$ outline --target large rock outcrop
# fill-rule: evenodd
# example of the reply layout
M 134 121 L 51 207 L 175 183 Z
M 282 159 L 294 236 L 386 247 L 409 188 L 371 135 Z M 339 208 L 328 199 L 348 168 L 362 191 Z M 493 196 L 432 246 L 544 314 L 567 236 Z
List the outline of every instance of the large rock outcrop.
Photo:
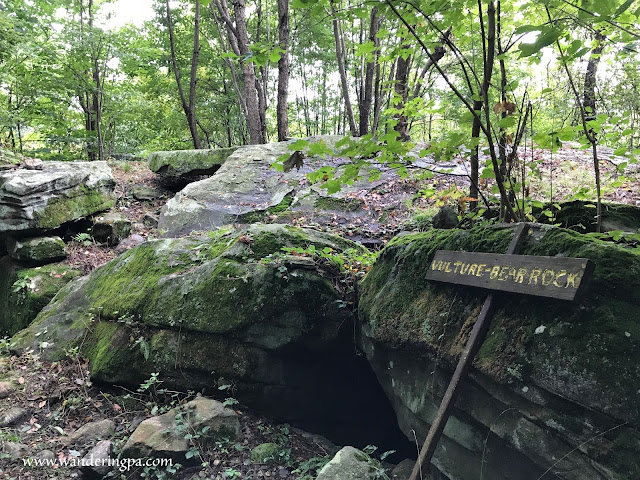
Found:
M 390 168 L 372 161 L 370 165 L 371 171 L 362 171 L 358 180 L 343 187 L 338 193 L 329 194 L 327 189 L 318 184 L 310 185 L 306 175 L 321 168 L 335 170 L 336 178 L 352 167 L 347 159 L 325 155 L 305 157 L 299 169 L 293 168 L 285 173 L 270 167 L 280 156 L 292 153 L 289 149 L 291 141 L 261 145 L 253 145 L 241 147 L 228 157 L 216 174 L 209 178 L 189 184 L 163 207 L 158 228 L 162 235 L 170 237 L 233 223 L 251 223 L 267 220 L 284 223 L 296 221 L 304 225 L 312 223 L 335 226 L 357 224 L 373 232 L 378 230 L 382 221 L 396 207 L 398 217 L 402 216 L 403 201 L 412 198 L 411 194 L 400 192 L 382 208 L 369 207 L 366 202 L 373 197 L 378 198 L 391 187 L 382 188 L 388 182 L 396 182 L 400 177 Z M 310 139 L 311 142 L 323 142 L 327 148 L 334 149 L 341 137 L 335 136 L 324 136 Z M 376 180 L 370 181 L 369 175 L 377 176 Z
M 76 220 L 113 207 L 115 203 L 114 189 L 115 183 L 110 167 L 104 162 L 45 162 L 42 170 L 19 169 L 0 171 L 0 235 L 19 235 L 55 229 L 65 223 Z
M 559 211 L 551 204 L 546 204 L 545 208 L 553 211 L 553 216 L 549 217 L 541 214 L 541 208 L 534 208 L 533 213 L 541 223 L 554 224 L 583 233 L 597 232 L 596 202 L 577 201 L 559 202 Z M 618 203 L 602 202 L 602 232 L 618 231 L 630 233 L 637 233 L 640 228 L 640 207 L 626 204 Z
M 119 384 L 138 385 L 157 371 L 165 382 L 187 390 L 215 386 L 218 382 L 234 384 L 236 398 L 262 405 L 269 412 L 284 416 L 293 408 L 314 408 L 334 395 L 323 387 L 322 378 L 336 376 L 336 372 L 323 367 L 324 357 L 330 361 L 334 352 L 331 348 L 342 325 L 347 326 L 351 315 L 331 280 L 320 275 L 313 260 L 309 257 L 280 255 L 282 246 L 328 248 L 336 252 L 352 249 L 362 253 L 364 248 L 335 236 L 314 231 L 279 225 L 254 225 L 243 231 L 220 230 L 204 236 L 151 241 L 130 250 L 88 275 L 68 284 L 27 329 L 14 336 L 15 348 L 21 350 L 31 347 L 50 360 L 63 357 L 67 348 L 78 346 L 90 360 L 93 380 Z
M 640 454 L 640 364 L 635 360 L 640 354 L 640 253 L 559 228 L 545 227 L 529 235 L 521 254 L 590 258 L 595 264 L 594 278 L 587 296 L 576 303 L 501 293 L 491 328 L 444 432 L 433 462 L 450 480 L 542 478 L 572 480 L 620 480 L 640 477 L 637 459 Z M 359 341 L 396 411 L 400 426 L 411 439 L 415 429 L 419 441 L 423 441 L 449 381 L 453 369 L 483 302 L 487 291 L 426 281 L 425 273 L 436 249 L 505 253 L 513 229 L 502 226 L 469 230 L 439 230 L 399 236 L 388 245 L 361 285 L 359 311 L 363 325 Z

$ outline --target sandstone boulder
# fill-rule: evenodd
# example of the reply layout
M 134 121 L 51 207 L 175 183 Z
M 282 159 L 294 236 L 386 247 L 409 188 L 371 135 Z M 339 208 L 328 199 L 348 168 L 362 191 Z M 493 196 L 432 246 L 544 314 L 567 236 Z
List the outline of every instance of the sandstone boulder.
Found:
M 142 185 L 137 185 L 132 188 L 130 192 L 132 196 L 135 200 L 142 201 L 151 201 L 156 200 L 162 197 L 163 193 L 157 189 L 149 187 Z
M 213 149 L 187 150 L 154 152 L 149 155 L 148 162 L 149 169 L 155 173 L 169 177 L 179 177 L 203 175 L 210 175 L 216 172 L 225 162 L 230 155 L 233 154 L 237 147 L 229 147 L 231 148 Z
M 104 162 L 46 162 L 43 170 L 33 170 L 19 169 L 0 172 L 0 234 L 24 234 L 54 229 L 67 222 L 73 221 L 113 207 L 115 202 L 114 192 L 115 184 L 110 167 Z
M 330 155 L 312 155 L 303 159 L 299 169 L 293 168 L 285 173 L 270 167 L 283 155 L 291 154 L 291 141 L 261 145 L 253 145 L 241 147 L 228 157 L 218 172 L 210 178 L 189 184 L 166 204 L 160 216 L 158 228 L 161 235 L 169 237 L 234 223 L 250 223 L 266 221 L 277 223 L 292 223 L 340 226 L 359 225 L 359 230 L 370 230 L 372 235 L 379 231 L 391 210 L 400 217 L 404 202 L 413 195 L 400 193 L 388 200 L 385 209 L 368 207 L 366 201 L 382 198 L 381 192 L 385 192 L 384 186 L 398 181 L 399 177 L 392 169 L 373 160 L 368 164 L 369 170 L 363 169 L 358 179 L 343 186 L 339 192 L 330 194 L 326 184 L 310 184 L 306 175 L 322 168 L 334 170 L 336 178 L 354 167 L 348 159 Z M 337 136 L 325 136 L 308 139 L 333 150 L 342 138 Z
M 350 313 L 331 279 L 325 278 L 312 258 L 283 254 L 281 247 L 305 247 L 311 245 L 338 253 L 350 250 L 362 255 L 366 249 L 339 237 L 311 230 L 277 225 L 255 225 L 243 230 L 222 229 L 203 236 L 151 241 L 133 248 L 90 274 L 71 283 L 40 314 L 34 323 L 12 338 L 16 349 L 34 348 L 46 358 L 61 359 L 69 347 L 77 346 L 91 361 L 92 380 L 137 386 L 158 371 L 166 384 L 188 389 L 210 388 L 217 381 L 233 382 L 236 389 L 235 397 L 247 403 L 259 404 L 274 415 L 288 415 L 294 407 L 318 412 L 333 394 L 324 390 L 321 379 L 335 377 L 336 373 L 323 367 L 325 361 L 337 361 L 331 346 L 343 325 L 348 329 Z
M 80 469 L 87 478 L 102 478 L 110 472 L 112 468 L 110 462 L 113 458 L 113 443 L 108 440 L 101 440 L 87 453 L 83 459 L 83 464 Z
M 94 224 L 91 231 L 94 239 L 99 242 L 112 246 L 118 245 L 120 241 L 128 237 L 131 231 L 132 224 L 125 216 L 119 213 L 110 212 L 106 214 L 94 217 Z
M 584 233 L 597 231 L 596 212 L 596 203 L 588 201 L 559 202 L 560 209 L 558 210 L 549 204 L 544 207 L 553 213 L 553 217 L 542 216 L 540 208 L 534 208 L 533 212 L 541 223 L 559 224 L 560 226 Z M 618 203 L 602 202 L 602 232 L 617 231 L 632 233 L 637 233 L 640 228 L 640 207 Z
M 59 236 L 48 236 L 46 237 L 40 237 L 18 240 L 10 239 L 7 243 L 9 255 L 18 262 L 26 266 L 35 267 L 44 265 L 60 261 L 66 259 L 66 248 L 65 244 Z
M 173 458 L 185 462 L 185 456 L 191 444 L 186 434 L 199 435 L 198 442 L 200 447 L 204 448 L 208 444 L 217 440 L 236 440 L 241 434 L 239 421 L 236 413 L 232 410 L 223 406 L 220 402 L 200 396 L 178 408 L 174 408 L 165 414 L 144 420 L 136 429 L 123 448 L 122 455 L 126 458 L 141 458 L 145 457 L 166 458 Z
M 351 446 L 346 446 L 336 453 L 333 459 L 326 464 L 318 473 L 317 480 L 372 480 L 381 477 L 380 473 L 384 473 L 383 471 L 379 472 L 380 467 L 375 465 L 370 457 L 365 453 Z
M 62 439 L 63 443 L 66 445 L 81 445 L 92 444 L 101 439 L 105 439 L 113 435 L 115 429 L 115 425 L 113 421 L 109 419 L 103 419 L 103 420 L 91 422 L 84 425 Z

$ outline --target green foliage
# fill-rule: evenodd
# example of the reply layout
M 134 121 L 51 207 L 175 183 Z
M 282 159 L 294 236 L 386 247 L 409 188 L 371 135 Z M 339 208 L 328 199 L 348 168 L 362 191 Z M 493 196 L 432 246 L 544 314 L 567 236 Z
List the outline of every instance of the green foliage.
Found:
M 377 254 L 372 252 L 363 253 L 354 249 L 348 249 L 341 252 L 337 252 L 330 247 L 318 248 L 314 245 L 310 245 L 306 248 L 300 247 L 282 247 L 283 252 L 291 255 L 306 256 L 316 259 L 326 265 L 333 267 L 343 274 L 347 275 L 351 275 L 357 278 L 361 278 L 375 261 Z
M 93 244 L 94 240 L 92 236 L 88 233 L 82 232 L 84 233 L 79 233 L 77 234 L 73 237 L 74 241 L 75 241 L 85 246 L 89 246 Z
M 315 480 L 319 471 L 332 459 L 328 455 L 323 457 L 313 457 L 307 460 L 300 462 L 296 469 L 291 472 L 299 475 L 299 480 Z

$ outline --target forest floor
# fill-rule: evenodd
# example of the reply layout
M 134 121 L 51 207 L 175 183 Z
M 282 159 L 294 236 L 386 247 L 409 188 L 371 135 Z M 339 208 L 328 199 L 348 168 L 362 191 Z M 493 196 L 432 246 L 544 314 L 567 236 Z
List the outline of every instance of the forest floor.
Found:
M 81 443 L 68 445 L 67 436 L 83 425 L 106 419 L 112 420 L 116 426 L 112 441 L 121 447 L 129 436 L 144 419 L 160 414 L 193 398 L 194 392 L 162 392 L 158 384 L 152 389 L 141 388 L 137 391 L 114 387 L 106 389 L 93 385 L 89 379 L 88 361 L 78 356 L 71 355 L 62 362 L 44 363 L 37 356 L 28 353 L 18 358 L 0 350 L 0 374 L 5 378 L 13 378 L 18 388 L 8 397 L 0 400 L 0 413 L 19 407 L 25 412 L 25 422 L 20 429 L 0 428 L 0 442 L 16 442 L 24 445 L 34 454 L 48 449 L 50 457 L 57 459 L 57 467 L 38 467 L 25 465 L 21 462 L 9 464 L 0 452 L 0 478 L 8 480 L 29 480 L 85 478 L 80 471 L 72 466 L 59 466 L 66 462 L 71 465 L 87 453 L 87 449 Z M 241 425 L 242 435 L 239 441 L 218 441 L 214 446 L 198 449 L 199 461 L 195 466 L 179 468 L 174 475 L 160 470 L 149 472 L 146 478 L 173 478 L 177 479 L 208 478 L 212 480 L 235 479 L 264 479 L 315 480 L 315 472 L 338 450 L 328 440 L 282 424 L 274 424 L 237 405 L 235 409 Z M 251 449 L 262 443 L 274 443 L 278 445 L 278 458 L 271 464 L 257 464 L 250 461 Z M 111 478 L 138 479 L 144 471 L 140 468 L 132 468 L 124 478 L 115 472 Z

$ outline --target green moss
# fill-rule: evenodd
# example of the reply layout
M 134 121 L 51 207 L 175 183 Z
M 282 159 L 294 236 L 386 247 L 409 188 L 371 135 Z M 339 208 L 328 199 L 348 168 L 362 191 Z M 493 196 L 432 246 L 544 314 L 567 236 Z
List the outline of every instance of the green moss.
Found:
M 279 216 L 286 212 L 293 202 L 293 194 L 290 193 L 286 195 L 280 203 L 264 210 L 257 210 L 241 215 L 241 221 L 245 223 L 258 223 L 264 221 L 268 216 L 275 215 Z
M 277 444 L 273 443 L 263 443 L 253 448 L 251 452 L 251 460 L 253 463 L 264 464 L 278 463 L 282 460 L 279 455 L 281 448 Z
M 208 232 L 208 237 L 210 238 L 210 242 L 206 249 L 205 258 L 209 260 L 217 258 L 221 255 L 236 241 L 238 236 L 233 234 L 233 229 L 229 228 L 221 228 L 217 230 Z
M 84 217 L 93 213 L 110 209 L 115 205 L 115 199 L 98 189 L 89 189 L 86 187 L 81 187 L 78 195 L 73 197 L 58 197 L 50 200 L 42 212 L 38 212 L 34 215 L 37 228 L 49 229 L 56 228 L 66 222 L 78 219 Z
M 66 258 L 65 243 L 58 237 L 41 237 L 17 242 L 15 251 L 11 256 L 26 264 L 36 266 Z
M 0 283 L 0 307 L 0 333 L 10 336 L 29 325 L 64 285 L 81 275 L 81 271 L 73 267 L 61 264 L 52 264 L 41 267 L 26 269 L 15 269 L 5 264 L 0 269 L 6 275 Z
M 166 318 L 175 318 L 189 329 L 214 333 L 223 333 L 237 328 L 251 321 L 259 315 L 268 315 L 271 308 L 271 300 L 263 297 L 255 298 L 260 290 L 260 281 L 266 284 L 272 279 L 262 278 L 261 272 L 257 271 L 258 266 L 246 266 L 231 259 L 222 259 L 212 262 L 211 268 L 203 267 L 205 273 L 197 280 L 193 280 L 188 292 L 180 298 L 171 299 L 172 292 L 160 300 L 160 306 L 167 306 L 157 311 L 164 313 L 161 322 L 165 322 Z M 179 311 L 174 312 L 170 311 L 172 302 L 182 300 Z M 158 318 L 151 319 L 147 316 L 147 320 L 157 324 Z M 256 276 L 260 279 L 251 278 Z
M 481 359 L 494 357 L 499 351 L 507 339 L 505 331 L 499 330 L 500 331 L 493 330 L 487 337 L 484 341 L 480 350 L 478 353 L 478 358 Z
M 87 292 L 92 301 L 94 308 L 99 309 L 104 318 L 117 319 L 123 316 L 138 316 L 143 315 L 149 306 L 154 304 L 162 290 L 159 286 L 160 279 L 175 272 L 184 270 L 184 265 L 175 265 L 171 267 L 166 265 L 166 258 L 157 256 L 153 245 L 147 243 L 130 250 L 115 260 L 101 267 L 101 275 L 93 275 L 87 286 Z
M 476 362 L 478 368 L 499 382 L 513 381 L 512 372 L 520 371 L 525 381 L 549 382 L 551 390 L 566 397 L 594 401 L 592 408 L 620 412 L 631 417 L 640 415 L 640 399 L 637 394 L 637 380 L 640 376 L 640 366 L 628 359 L 640 357 L 640 252 L 622 247 L 563 229 L 548 229 L 541 240 L 524 242 L 521 254 L 589 258 L 596 266 L 591 287 L 586 297 L 574 303 L 512 294 L 501 294 L 492 321 L 490 330 Z M 429 282 L 423 277 L 434 253 L 440 249 L 504 253 L 512 235 L 512 228 L 492 227 L 485 229 L 436 231 L 398 236 L 390 242 L 361 284 L 359 310 L 361 318 L 372 326 L 376 340 L 390 346 L 412 348 L 454 362 L 461 350 L 486 295 L 484 290 Z M 538 326 L 546 327 L 542 333 L 534 334 Z
M 320 196 L 316 201 L 314 207 L 320 210 L 352 212 L 360 210 L 365 203 L 361 200 L 356 198 L 346 199 Z
M 286 236 L 278 233 L 268 232 L 264 232 L 253 237 L 253 242 L 251 245 L 251 249 L 253 252 L 253 257 L 257 259 L 265 258 L 269 255 L 277 252 L 281 252 L 282 247 L 286 246 L 288 247 L 304 245 L 307 238 L 300 232 L 290 232 Z
M 583 258 L 590 258 L 595 264 L 594 281 L 594 290 L 600 290 L 606 286 L 609 295 L 622 298 L 635 297 L 640 289 L 640 250 L 621 247 L 616 245 L 574 232 L 562 229 L 551 229 L 545 236 L 544 241 L 525 248 L 522 253 L 534 255 L 561 256 Z
M 103 381 L 116 381 L 123 378 L 123 372 L 132 372 L 136 370 L 136 366 L 141 360 L 142 354 L 134 349 L 135 345 L 130 345 L 130 339 L 124 327 L 117 323 L 98 321 L 91 326 L 82 347 L 82 352 L 90 359 L 92 376 Z
M 545 209 L 549 209 L 556 214 L 551 218 L 541 215 L 541 209 L 534 209 L 533 213 L 541 223 L 549 223 L 560 224 L 562 227 L 577 231 L 581 233 L 595 232 L 597 227 L 596 218 L 596 203 L 587 201 L 573 201 L 560 203 L 560 210 L 556 210 L 550 204 L 545 206 Z M 631 205 L 603 202 L 602 209 L 603 224 L 609 230 L 626 229 L 634 231 L 640 228 L 640 208 Z

